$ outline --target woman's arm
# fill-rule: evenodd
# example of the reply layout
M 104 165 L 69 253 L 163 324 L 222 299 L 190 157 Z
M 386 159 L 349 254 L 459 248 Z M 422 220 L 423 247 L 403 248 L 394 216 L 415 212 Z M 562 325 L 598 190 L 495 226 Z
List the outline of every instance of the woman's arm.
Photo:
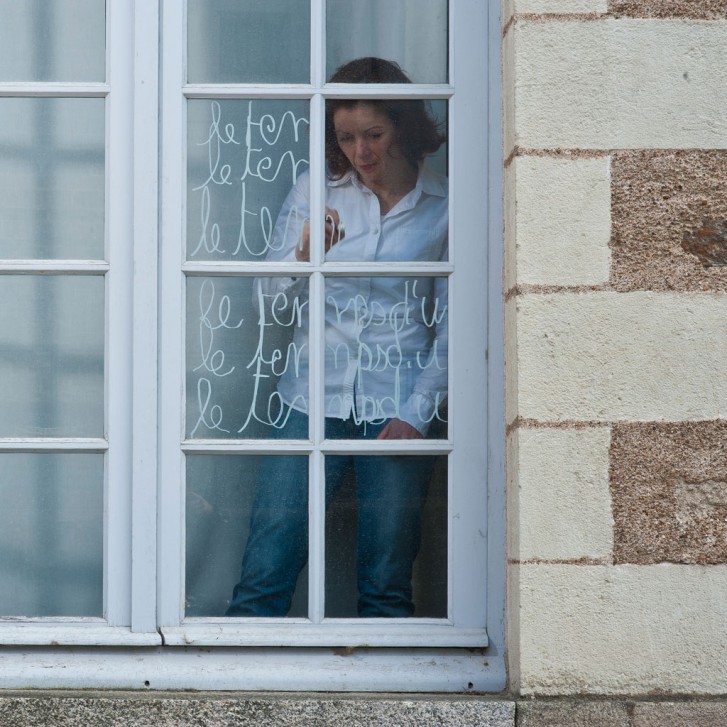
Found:
M 304 173 L 297 181 L 288 194 L 277 217 L 270 245 L 266 257 L 266 261 L 275 262 L 308 262 L 310 258 L 310 230 L 309 173 Z M 304 290 L 307 282 L 307 277 L 277 277 L 259 278 L 260 290 L 264 296 L 274 297 L 284 292 L 290 302 Z M 345 237 L 345 231 L 337 210 L 325 208 L 325 252 Z

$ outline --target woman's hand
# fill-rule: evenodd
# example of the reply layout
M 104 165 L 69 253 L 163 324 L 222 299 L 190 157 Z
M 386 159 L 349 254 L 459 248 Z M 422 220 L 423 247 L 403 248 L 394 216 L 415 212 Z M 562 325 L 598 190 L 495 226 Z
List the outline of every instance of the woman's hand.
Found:
M 328 252 L 332 245 L 341 241 L 345 236 L 345 230 L 340 218 L 339 211 L 325 207 L 325 252 Z M 296 259 L 301 262 L 308 262 L 310 259 L 310 223 L 305 221 L 300 239 L 295 251 Z
M 423 439 L 423 435 L 415 428 L 406 422 L 397 418 L 392 418 L 379 434 L 377 439 Z

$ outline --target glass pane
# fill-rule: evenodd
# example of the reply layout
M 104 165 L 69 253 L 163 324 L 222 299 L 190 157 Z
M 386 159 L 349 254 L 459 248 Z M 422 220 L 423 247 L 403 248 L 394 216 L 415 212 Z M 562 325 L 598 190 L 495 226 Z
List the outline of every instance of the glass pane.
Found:
M 447 51 L 448 7 L 447 0 L 398 0 L 394 3 L 390 0 L 326 0 L 327 18 L 326 43 L 327 73 L 329 77 L 343 64 L 354 59 L 371 56 L 388 59 L 399 64 L 415 83 L 446 83 L 448 75 Z
M 448 325 L 447 282 L 445 278 L 424 277 L 414 278 L 376 277 L 346 278 L 327 278 L 326 285 L 325 411 L 327 417 L 349 420 L 357 428 L 353 433 L 344 429 L 328 436 L 348 438 L 361 436 L 358 429 L 366 431 L 367 425 L 378 425 L 389 419 L 397 419 L 383 435 L 398 438 L 417 438 L 430 435 L 431 424 L 436 423 L 437 436 L 442 436 L 446 414 L 448 366 Z
M 103 616 L 103 454 L 43 454 L 2 453 L 0 459 L 0 616 Z
M 308 286 L 305 278 L 192 277 L 187 280 L 187 375 L 187 436 L 191 438 L 308 438 L 308 431 L 291 434 L 285 426 L 293 409 L 306 410 L 308 386 Z
M 0 259 L 104 259 L 105 154 L 104 99 L 0 98 Z
M 308 460 L 306 456 L 187 456 L 186 533 L 186 616 L 224 616 L 230 607 L 230 616 L 305 616 L 307 612 L 307 574 L 304 565 L 307 558 L 308 532 Z
M 448 259 L 448 190 L 445 133 L 446 105 L 443 101 L 403 100 L 372 101 L 328 100 L 326 110 L 327 141 L 326 159 L 329 178 L 326 190 L 327 220 L 336 224 L 326 257 L 329 262 L 354 261 L 440 261 Z
M 293 261 L 295 245 L 307 216 L 308 182 L 309 135 L 308 102 L 293 100 L 193 100 L 188 103 L 187 240 L 187 258 L 191 260 L 241 260 L 282 259 L 284 253 Z
M 105 81 L 105 0 L 0 0 L 0 81 L 101 82 Z
M 104 279 L 100 276 L 78 276 L 4 275 L 0 287 L 0 369 L 0 437 L 104 437 Z
M 187 0 L 188 67 L 187 75 L 189 83 L 308 83 L 310 74 L 310 2 L 296 0 Z
M 446 458 L 425 456 L 379 456 L 328 457 L 326 461 L 326 483 L 329 505 L 326 518 L 326 617 L 430 617 L 445 618 L 447 614 L 447 487 Z M 374 438 L 381 429 L 381 425 L 366 430 L 364 438 Z

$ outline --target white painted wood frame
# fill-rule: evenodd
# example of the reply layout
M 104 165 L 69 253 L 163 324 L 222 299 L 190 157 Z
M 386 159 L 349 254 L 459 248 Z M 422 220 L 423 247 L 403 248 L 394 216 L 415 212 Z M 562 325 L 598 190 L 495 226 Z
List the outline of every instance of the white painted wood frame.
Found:
M 96 84 L 0 84 L 0 96 L 93 96 L 107 99 L 107 259 L 84 261 L 0 261 L 0 273 L 35 272 L 106 276 L 107 284 L 107 436 L 102 439 L 0 439 L 0 451 L 101 451 L 106 457 L 104 619 L 0 619 L 0 661 L 0 688 L 78 688 L 456 692 L 504 690 L 504 439 L 501 278 L 502 242 L 500 108 L 500 24 L 498 3 L 479 0 L 450 0 L 449 84 L 347 88 L 325 85 L 324 0 L 312 0 L 311 85 L 185 85 L 185 3 L 177 0 L 107 0 L 107 82 Z M 184 285 L 188 276 L 290 274 L 290 265 L 185 262 L 186 104 L 190 98 L 273 98 L 310 100 L 312 208 L 323 210 L 323 118 L 326 98 L 375 96 L 447 99 L 449 112 L 450 258 L 446 263 L 333 266 L 315 253 L 309 267 L 313 337 L 321 341 L 324 276 L 355 274 L 436 274 L 449 278 L 450 351 L 448 439 L 408 443 L 324 441 L 321 398 L 311 395 L 312 424 L 309 443 L 241 440 L 184 440 Z M 447 454 L 450 507 L 448 518 L 449 613 L 445 619 L 324 619 L 323 499 L 320 486 L 325 455 L 373 451 Z M 184 618 L 184 459 L 187 454 L 268 453 L 309 453 L 311 527 L 309 619 Z M 311 393 L 324 389 L 321 355 L 311 358 Z M 312 214 L 313 236 L 320 235 L 320 215 Z
M 140 451 L 139 443 L 150 443 L 155 452 L 156 424 L 143 410 L 129 407 L 134 391 L 155 389 L 156 379 L 153 349 L 150 375 L 148 353 L 141 348 L 156 340 L 156 321 L 146 302 L 156 300 L 156 278 L 134 277 L 134 264 L 141 272 L 156 264 L 156 138 L 151 133 L 133 154 L 135 135 L 134 118 L 151 123 L 151 132 L 157 125 L 158 104 L 155 89 L 152 97 L 144 93 L 149 74 L 156 79 L 156 34 L 154 24 L 156 11 L 152 3 L 106 0 L 106 81 L 101 83 L 0 83 L 0 97 L 101 98 L 105 100 L 106 145 L 105 162 L 105 255 L 103 260 L 0 260 L 0 276 L 25 273 L 61 275 L 100 276 L 105 277 L 105 436 L 101 438 L 22 438 L 0 439 L 0 452 L 74 452 L 104 454 L 104 618 L 0 618 L 0 645 L 149 646 L 162 643 L 156 628 L 155 593 L 146 586 L 155 579 L 156 552 L 149 553 L 149 543 L 155 543 L 155 491 L 147 485 L 157 477 L 155 471 L 149 472 L 147 454 Z M 142 47 L 151 49 L 144 66 L 134 60 L 134 36 Z M 144 580 L 144 589 L 132 589 L 132 561 L 138 579 Z M 147 313 L 134 319 L 132 300 Z M 151 520 L 143 523 L 145 513 L 151 513 Z M 135 435 L 136 451 L 131 444 Z
M 166 645 L 328 646 L 332 645 L 486 647 L 487 485 L 487 284 L 488 280 L 487 155 L 487 7 L 480 2 L 452 0 L 450 12 L 450 85 L 338 85 L 325 83 L 324 1 L 312 1 L 311 84 L 185 85 L 185 17 L 182 3 L 165 3 L 163 31 L 163 148 L 162 303 L 162 404 L 161 555 L 160 624 Z M 445 98 L 449 105 L 450 259 L 446 262 L 397 264 L 325 263 L 319 248 L 313 247 L 311 263 L 302 272 L 299 264 L 260 262 L 190 262 L 185 260 L 186 99 L 302 99 L 310 101 L 311 210 L 311 238 L 322 237 L 324 181 L 324 122 L 325 98 Z M 435 275 L 448 277 L 450 294 L 449 439 L 408 442 L 324 441 L 321 394 L 323 390 L 322 329 L 325 276 L 364 275 Z M 311 339 L 320 343 L 310 348 L 311 428 L 309 444 L 256 440 L 185 440 L 184 435 L 184 279 L 197 275 L 269 275 L 309 277 Z M 326 455 L 373 452 L 448 454 L 449 513 L 448 518 L 448 617 L 444 619 L 324 619 L 323 462 Z M 184 454 L 260 454 L 268 452 L 309 454 L 310 510 L 308 619 L 184 618 Z

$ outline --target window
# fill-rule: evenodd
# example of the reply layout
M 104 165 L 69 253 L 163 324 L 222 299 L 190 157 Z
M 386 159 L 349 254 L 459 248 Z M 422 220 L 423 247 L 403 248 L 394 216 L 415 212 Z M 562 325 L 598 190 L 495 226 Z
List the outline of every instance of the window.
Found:
M 501 474 L 496 374 L 485 366 L 499 328 L 487 329 L 489 289 L 500 290 L 487 256 L 497 261 L 498 208 L 488 211 L 488 182 L 499 188 L 488 138 L 488 26 L 487 7 L 463 0 L 389 3 L 195 0 L 155 3 L 85 0 L 83 13 L 69 0 L 24 5 L 0 0 L 4 22 L 0 55 L 0 161 L 3 304 L 0 433 L 1 566 L 8 585 L 0 602 L 0 643 L 45 646 L 44 660 L 75 659 L 75 685 L 218 688 L 487 689 L 502 682 Z M 239 608 L 240 559 L 259 564 L 277 552 L 266 534 L 273 521 L 287 523 L 278 551 L 298 561 L 259 611 Z M 366 56 L 398 63 L 408 77 L 338 75 L 335 70 Z M 354 652 L 356 665 L 345 678 L 335 669 L 340 647 Z M 382 563 L 401 551 L 409 554 L 380 577 Z M 116 664 L 113 676 L 95 668 L 104 658 Z M 96 651 L 57 651 L 79 645 L 98 645 Z M 390 671 L 408 660 L 415 672 Z
M 19 3 L 1 2 L 0 96 L 2 215 L 2 354 L 2 422 L 0 429 L 3 570 L 2 637 L 3 643 L 118 643 L 146 645 L 159 642 L 157 634 L 131 631 L 130 578 L 131 493 L 129 487 L 132 452 L 127 424 L 131 397 L 130 362 L 131 202 L 131 90 L 129 78 L 133 56 L 128 48 L 130 26 L 121 3 L 104 4 L 95 0 Z

